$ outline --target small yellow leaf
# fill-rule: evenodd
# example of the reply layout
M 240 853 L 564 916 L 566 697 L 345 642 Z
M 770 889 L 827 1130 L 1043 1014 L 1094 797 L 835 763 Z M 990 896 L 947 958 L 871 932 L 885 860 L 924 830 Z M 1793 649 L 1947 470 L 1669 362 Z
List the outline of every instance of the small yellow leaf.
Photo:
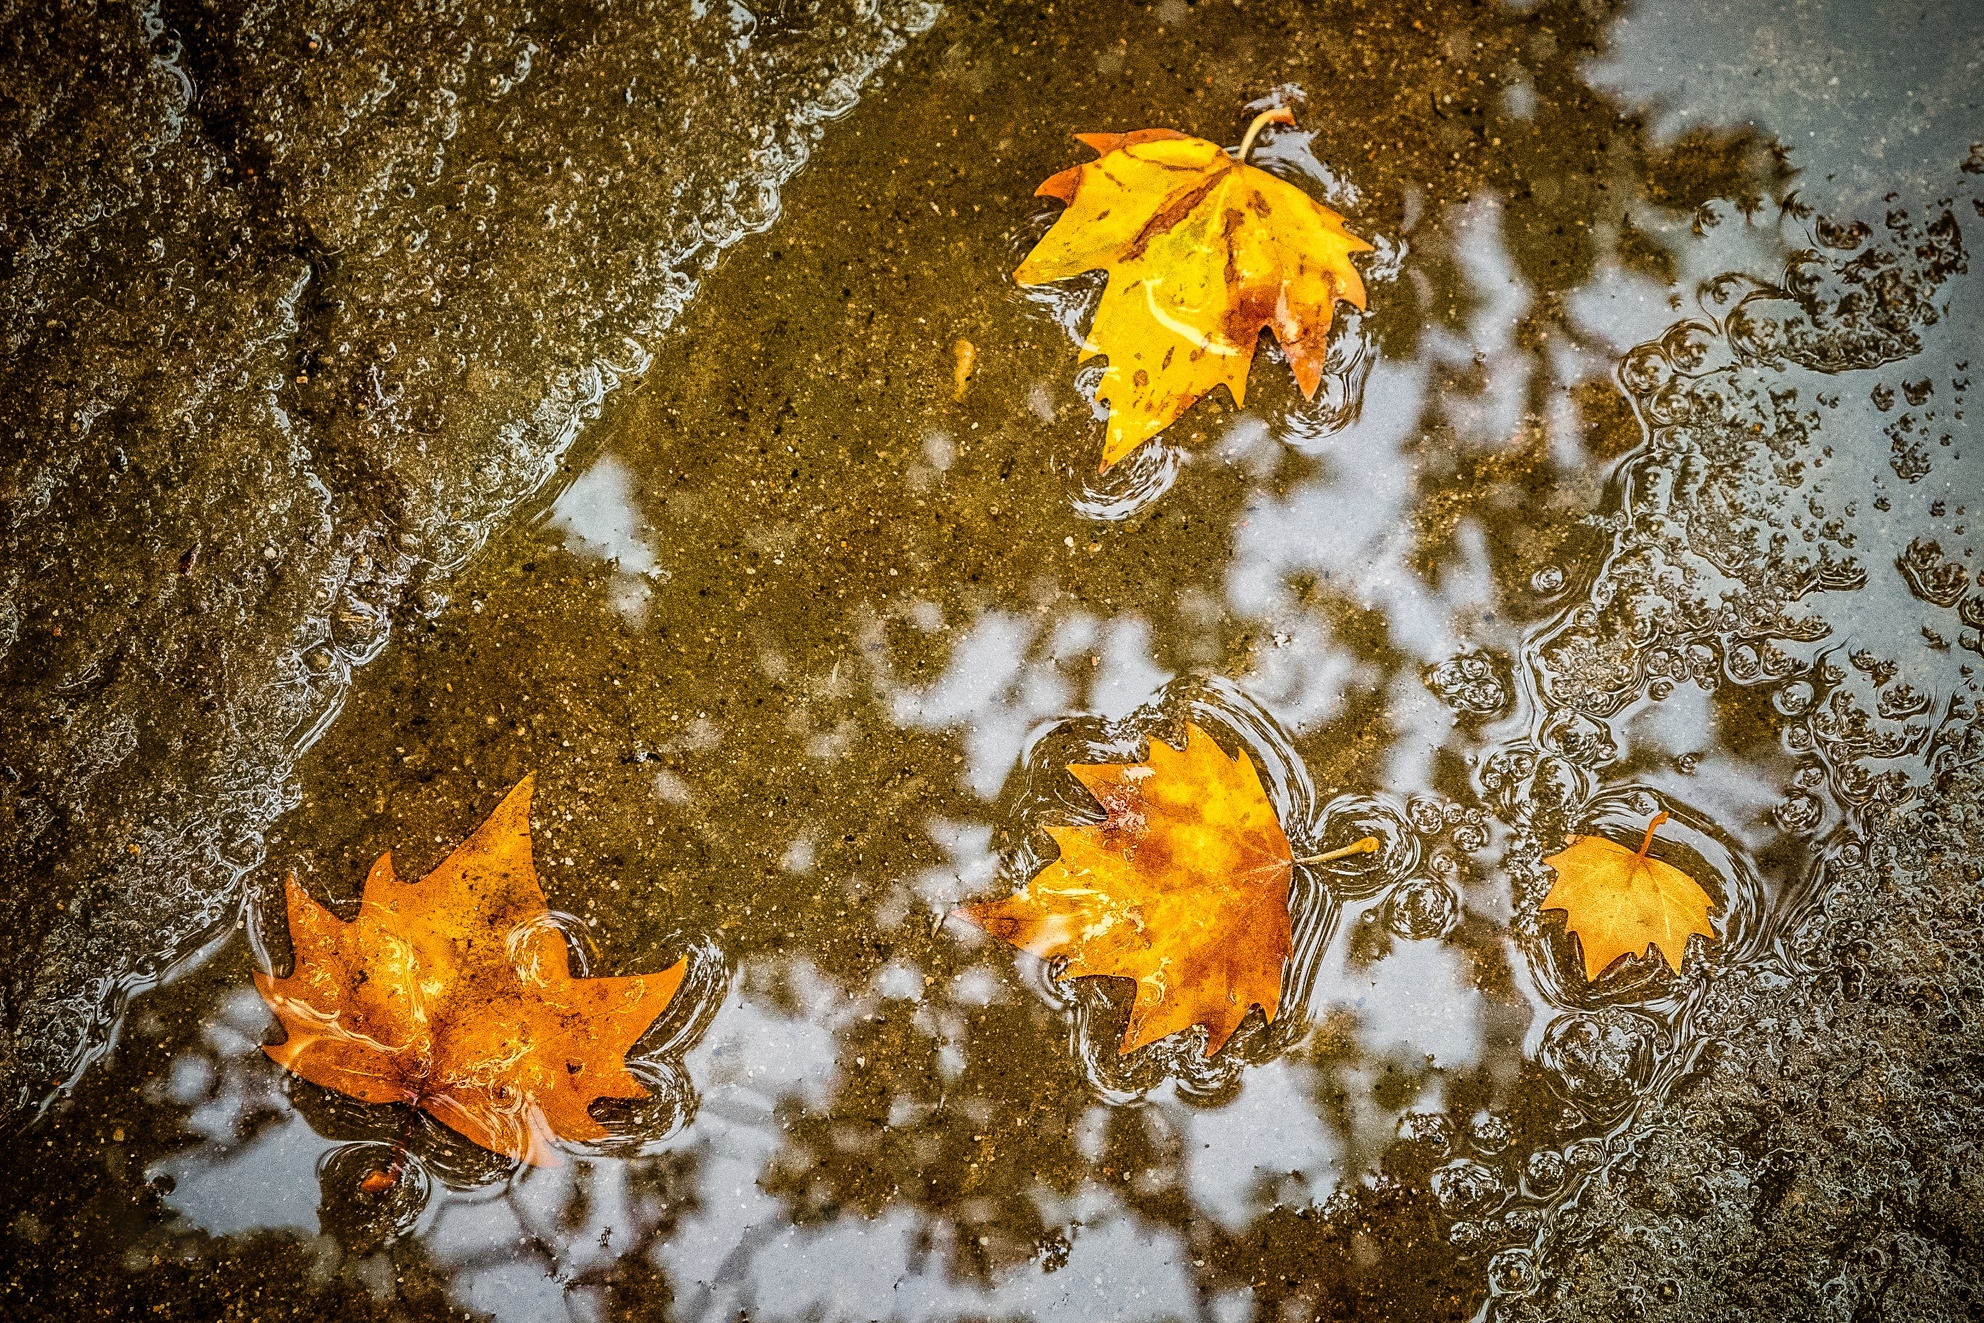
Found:
M 1653 819 L 1637 852 L 1599 836 L 1574 836 L 1565 850 L 1544 860 L 1558 875 L 1541 908 L 1563 910 L 1567 916 L 1567 927 L 1579 942 L 1587 981 L 1594 981 L 1621 956 L 1642 956 L 1655 947 L 1674 971 L 1679 974 L 1690 934 L 1718 939 L 1708 917 L 1714 901 L 1694 879 L 1673 866 L 1648 857 L 1656 829 L 1669 817 L 1664 811 Z
M 1097 396 L 1110 410 L 1101 468 L 1106 469 L 1167 428 L 1200 398 L 1222 384 L 1243 405 L 1249 369 L 1261 329 L 1271 326 L 1306 397 L 1312 399 L 1325 370 L 1328 331 L 1336 299 L 1364 308 L 1364 286 L 1348 255 L 1372 248 L 1344 228 L 1342 218 L 1297 188 L 1245 162 L 1214 143 L 1160 128 L 1124 134 L 1077 134 L 1100 158 L 1051 176 L 1036 192 L 1065 202 L 1067 208 L 1014 274 L 1020 284 L 1039 284 L 1102 268 L 1110 278 L 1079 357 L 1109 356 Z M 1259 116 L 1247 142 L 1264 121 L 1290 122 L 1286 111 Z

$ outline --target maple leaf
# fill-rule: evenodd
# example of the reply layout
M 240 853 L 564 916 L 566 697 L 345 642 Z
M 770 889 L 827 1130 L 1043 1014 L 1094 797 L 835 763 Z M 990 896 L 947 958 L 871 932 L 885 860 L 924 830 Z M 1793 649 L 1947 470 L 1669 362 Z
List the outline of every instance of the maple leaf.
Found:
M 426 877 L 410 884 L 395 877 L 389 852 L 369 870 L 356 920 L 348 925 L 310 897 L 291 874 L 285 887 L 295 968 L 286 979 L 256 971 L 255 984 L 287 1030 L 287 1041 L 263 1047 L 268 1056 L 306 1080 L 369 1102 L 413 1104 L 485 1148 L 537 1165 L 559 1165 L 549 1139 L 596 1140 L 608 1134 L 587 1111 L 595 1098 L 639 1098 L 645 1091 L 625 1066 L 625 1053 L 670 1002 L 686 971 L 686 961 L 657 974 L 574 979 L 564 935 L 552 922 L 532 861 L 528 814 L 534 778 L 527 775 L 472 834 Z M 393 1172 L 369 1178 L 392 1184 Z
M 1566 849 L 1544 860 L 1558 875 L 1540 908 L 1563 910 L 1581 949 L 1586 979 L 1593 982 L 1621 956 L 1639 956 L 1656 947 L 1675 973 L 1680 973 L 1689 935 L 1698 934 L 1712 941 L 1718 937 L 1707 916 L 1714 902 L 1695 880 L 1675 867 L 1648 856 L 1657 829 L 1670 816 L 1663 811 L 1651 820 L 1637 852 L 1599 836 L 1573 836 Z
M 1256 1004 L 1271 1022 L 1279 1007 L 1281 973 L 1290 949 L 1289 887 L 1295 858 L 1254 766 L 1244 752 L 1230 760 L 1201 728 L 1189 723 L 1182 751 L 1152 737 L 1146 763 L 1072 765 L 1067 768 L 1099 802 L 1106 815 L 1101 823 L 1046 827 L 1061 855 L 1008 899 L 965 907 L 959 914 L 993 935 L 1045 959 L 1066 958 L 1064 977 L 1109 976 L 1135 980 L 1133 1008 L 1118 1054 L 1127 1053 L 1198 1023 L 1209 1030 L 1208 1053 L 1218 1052 Z M 1315 861 L 1378 846 L 1370 839 Z
M 1165 129 L 1075 135 L 1100 158 L 1049 177 L 1035 193 L 1066 203 L 1066 209 L 1014 273 L 1020 284 L 1046 283 L 1100 268 L 1109 280 L 1079 357 L 1109 356 L 1097 397 L 1110 408 L 1101 468 L 1106 470 L 1170 425 L 1198 399 L 1223 384 L 1241 405 L 1259 332 L 1271 326 L 1305 397 L 1312 399 L 1326 367 L 1328 331 L 1336 299 L 1364 308 L 1364 286 L 1348 255 L 1372 247 L 1346 230 L 1340 216 L 1277 177 L 1245 163 L 1247 151 L 1264 122 L 1293 123 L 1286 109 L 1265 112 L 1251 124 L 1236 159 L 1215 143 Z

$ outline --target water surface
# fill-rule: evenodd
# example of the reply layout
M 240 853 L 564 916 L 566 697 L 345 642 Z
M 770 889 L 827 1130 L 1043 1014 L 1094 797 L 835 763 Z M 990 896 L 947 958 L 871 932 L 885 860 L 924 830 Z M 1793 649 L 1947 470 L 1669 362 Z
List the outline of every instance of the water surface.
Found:
M 1980 324 L 1965 242 L 1979 224 L 1974 34 L 1953 10 L 1883 34 L 1919 59 L 1916 82 L 1847 50 L 1843 12 L 1469 5 L 1319 9 L 1167 4 L 944 15 L 815 147 L 771 227 L 734 247 L 539 497 L 356 677 L 248 876 L 242 932 L 132 1009 L 116 1049 L 20 1141 L 43 1175 L 8 1197 L 20 1292 L 53 1317 L 79 1299 L 207 1317 L 1298 1319 L 1602 1316 L 1621 1296 L 1715 1318 L 1724 1304 L 1672 1266 L 1717 1209 L 1753 1207 L 1773 1146 L 1648 1193 L 1641 1213 L 1671 1256 L 1632 1281 L 1590 1269 L 1591 1212 L 1675 1149 L 1673 1110 L 1724 1062 L 1747 1088 L 1813 997 L 1848 995 L 1832 947 L 1839 881 L 1907 852 L 1908 815 L 1973 813 L 1983 587 L 1974 528 L 1984 463 L 1963 416 Z M 270 1026 L 248 971 L 284 959 L 283 875 L 347 911 L 377 854 L 418 877 L 533 771 L 537 867 L 595 973 L 696 962 L 690 992 L 646 1044 L 654 1099 L 613 1115 L 614 1141 L 522 1170 L 398 1109 L 363 1107 L 288 1077 L 256 1050 Z M 1032 187 L 1086 154 L 1069 133 L 1163 124 L 1228 142 L 1264 103 L 1296 108 L 1256 159 L 1330 202 L 1369 240 L 1370 312 L 1342 316 L 1326 387 L 1308 402 L 1264 345 L 1244 410 L 1210 400 L 1122 470 L 1096 474 L 1101 432 L 1074 349 L 1096 287 L 1019 291 L 1008 274 L 1057 212 Z M 1192 1034 L 1119 1058 L 1126 989 L 1065 980 L 948 915 L 960 901 L 1008 893 L 1053 855 L 1044 827 L 1093 815 L 1066 764 L 1132 759 L 1191 720 L 1255 761 L 1298 854 L 1377 834 L 1381 852 L 1299 873 L 1282 1011 L 1209 1060 Z M 1540 861 L 1578 832 L 1631 842 L 1663 810 L 1661 856 L 1704 882 L 1719 930 L 1676 975 L 1642 961 L 1584 980 Z M 413 1173 L 386 1198 L 357 1183 L 401 1142 Z M 1813 96 L 1809 66 L 1836 48 L 1844 92 Z M 1916 1225 L 1899 1214 L 1867 1232 L 1892 1250 Z M 961 398 L 952 381 L 958 339 L 978 355 Z M 1877 1264 L 1833 1296 L 1873 1301 Z

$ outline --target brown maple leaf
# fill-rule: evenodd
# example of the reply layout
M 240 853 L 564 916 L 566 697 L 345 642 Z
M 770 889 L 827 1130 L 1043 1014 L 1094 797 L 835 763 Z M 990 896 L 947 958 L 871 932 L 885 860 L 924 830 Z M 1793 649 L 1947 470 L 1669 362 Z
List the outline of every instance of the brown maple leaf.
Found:
M 1118 1050 L 1121 1055 L 1196 1024 L 1209 1031 L 1208 1053 L 1218 1052 L 1257 1004 L 1271 1022 L 1279 1009 L 1282 970 L 1290 949 L 1289 889 L 1295 857 L 1253 765 L 1244 752 L 1230 760 L 1201 728 L 1189 723 L 1182 751 L 1152 737 L 1147 763 L 1072 765 L 1067 769 L 1095 796 L 1106 814 L 1102 823 L 1047 827 L 1061 854 L 1010 898 L 966 907 L 959 914 L 990 933 L 1045 959 L 1066 958 L 1065 977 L 1107 976 L 1136 982 L 1130 1021 Z M 1368 840 L 1308 863 L 1377 847 Z
M 1669 818 L 1663 811 L 1653 818 L 1637 851 L 1599 836 L 1574 836 L 1564 850 L 1542 861 L 1556 870 L 1557 877 L 1540 908 L 1565 911 L 1567 928 L 1578 940 L 1587 981 L 1595 981 L 1614 961 L 1656 949 L 1676 974 L 1680 972 L 1689 936 L 1698 934 L 1712 941 L 1718 937 L 1708 917 L 1713 901 L 1695 880 L 1671 865 L 1649 857 L 1657 828 Z
M 684 976 L 686 961 L 657 974 L 574 979 L 564 934 L 553 924 L 532 863 L 528 813 L 534 778 L 526 776 L 448 858 L 418 883 L 397 879 L 388 853 L 375 862 L 366 880 L 357 919 L 348 925 L 311 898 L 291 875 L 286 888 L 295 970 L 284 979 L 257 971 L 254 982 L 287 1031 L 286 1041 L 263 1048 L 271 1058 L 308 1081 L 371 1102 L 412 1104 L 485 1148 L 537 1165 L 558 1165 L 551 1137 L 584 1142 L 607 1136 L 587 1108 L 596 1098 L 639 1098 L 645 1092 L 625 1064 L 625 1053 L 667 1006 Z M 388 1188 L 397 1173 L 376 1173 L 367 1179 Z
M 1097 398 L 1110 408 L 1101 467 L 1105 470 L 1169 426 L 1200 398 L 1222 384 L 1243 405 L 1249 369 L 1261 330 L 1271 327 L 1306 398 L 1313 398 L 1324 373 L 1335 301 L 1365 307 L 1365 288 L 1348 255 L 1372 248 L 1344 228 L 1342 218 L 1295 187 L 1244 161 L 1255 136 L 1267 122 L 1292 123 L 1292 114 L 1282 108 L 1256 116 L 1235 158 L 1213 142 L 1162 129 L 1075 135 L 1100 154 L 1097 160 L 1060 172 L 1042 183 L 1036 194 L 1063 201 L 1067 208 L 1014 274 L 1020 284 L 1039 284 L 1103 268 L 1110 276 L 1079 357 L 1108 356 Z

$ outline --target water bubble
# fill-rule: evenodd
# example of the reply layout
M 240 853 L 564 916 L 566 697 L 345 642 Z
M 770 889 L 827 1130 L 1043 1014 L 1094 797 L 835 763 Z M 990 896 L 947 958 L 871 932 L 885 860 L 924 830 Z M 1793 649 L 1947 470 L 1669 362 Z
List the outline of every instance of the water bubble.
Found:
M 1451 1121 L 1443 1112 L 1408 1112 L 1400 1117 L 1397 1126 L 1397 1135 L 1401 1141 L 1427 1149 L 1443 1156 L 1451 1150 L 1454 1137 L 1454 1128 Z
M 1776 711 L 1785 716 L 1803 716 L 1811 710 L 1815 697 L 1813 686 L 1804 680 L 1796 680 L 1779 687 L 1772 695 L 1772 704 Z
M 1747 296 L 1754 290 L 1755 281 L 1739 272 L 1725 272 L 1706 282 L 1702 288 L 1700 297 L 1703 305 L 1711 311 L 1725 309 Z
M 1911 593 L 1920 600 L 1945 608 L 1957 606 L 1964 595 L 1968 583 L 1969 573 L 1961 561 L 1946 557 L 1941 544 L 1936 540 L 1918 537 L 1912 540 L 1895 562 Z
M 1817 797 L 1808 793 L 1798 793 L 1790 796 L 1776 807 L 1772 816 L 1778 826 L 1787 833 L 1797 835 L 1807 834 L 1817 829 L 1823 820 L 1823 806 Z
M 1738 399 L 1713 382 L 1698 384 L 1692 393 L 1695 407 L 1693 417 L 1697 425 L 1707 422 L 1729 423 L 1735 419 L 1742 407 Z
M 1618 378 L 1629 394 L 1642 397 L 1650 395 L 1666 383 L 1673 370 L 1657 345 L 1643 345 L 1628 353 L 1620 363 Z
M 1509 689 L 1502 666 L 1489 654 L 1477 651 L 1460 655 L 1426 669 L 1423 679 L 1427 686 L 1456 712 L 1485 716 L 1500 711 L 1509 701 Z
M 324 674 L 332 668 L 335 660 L 335 651 L 327 645 L 320 644 L 306 651 L 302 656 L 306 668 L 315 674 Z
M 1406 816 L 1416 830 L 1425 835 L 1435 835 L 1442 831 L 1445 825 L 1445 815 L 1440 801 L 1427 798 L 1416 798 L 1408 804 Z
M 1809 297 L 1825 286 L 1831 274 L 1828 264 L 1814 252 L 1804 252 L 1794 257 L 1785 267 L 1782 279 L 1783 288 L 1796 295 Z
M 1784 337 L 1782 325 L 1776 318 L 1766 315 L 1763 310 L 1746 301 L 1733 310 L 1726 322 L 1730 344 L 1743 357 L 1752 361 L 1769 362 L 1778 358 L 1783 350 Z
M 1648 415 L 1655 423 L 1663 426 L 1678 425 L 1689 421 L 1694 412 L 1694 401 L 1692 395 L 1678 382 L 1671 382 L 1652 395 L 1645 404 Z
M 363 665 L 375 658 L 384 647 L 389 633 L 389 626 L 385 613 L 379 608 L 347 591 L 341 598 L 331 616 L 332 644 L 355 665 Z
M 1688 373 L 1698 372 L 1707 361 L 1717 341 L 1713 328 L 1701 322 L 1687 321 L 1672 327 L 1663 337 L 1661 343 L 1667 359 L 1678 371 Z
M 1502 1218 L 1505 1237 L 1511 1239 L 1532 1239 L 1545 1220 L 1544 1210 L 1531 1207 L 1511 1208 Z
M 1548 565 L 1539 569 L 1531 576 L 1530 585 L 1532 591 L 1542 595 L 1554 594 L 1563 588 L 1566 578 L 1565 572 L 1560 566 Z
M 1563 1155 L 1553 1150 L 1546 1149 L 1530 1154 L 1524 1169 L 1524 1181 L 1530 1192 L 1538 1196 L 1548 1196 L 1561 1187 L 1566 1174 L 1566 1162 Z
M 1507 1191 L 1497 1171 L 1470 1159 L 1457 1159 L 1437 1169 L 1431 1176 L 1432 1189 L 1443 1211 L 1453 1217 L 1476 1216 L 1490 1212 L 1506 1198 Z
M 1539 809 L 1567 812 L 1583 802 L 1591 792 L 1590 778 L 1583 770 L 1561 757 L 1547 756 L 1539 760 L 1529 787 L 1529 797 Z
M 1483 1238 L 1483 1231 L 1479 1224 L 1466 1221 L 1460 1221 L 1453 1224 L 1448 1233 L 1449 1243 L 1462 1252 L 1475 1248 Z
M 1498 1296 L 1525 1296 L 1534 1292 L 1540 1283 L 1540 1277 L 1530 1249 L 1517 1247 L 1502 1251 L 1493 1256 L 1489 1262 L 1487 1276 L 1490 1292 Z
M 1691 447 L 1691 435 L 1686 428 L 1663 426 L 1654 428 L 1649 435 L 1648 452 L 1657 457 L 1670 459 L 1685 453 Z
M 1481 780 L 1484 789 L 1494 793 L 1511 789 L 1531 776 L 1536 766 L 1536 754 L 1526 749 L 1512 749 L 1498 752 L 1490 756 L 1483 765 Z
M 1568 1014 L 1551 1024 L 1537 1053 L 1540 1064 L 1556 1075 L 1567 1098 L 1597 1110 L 1609 1110 L 1629 1100 L 1647 1077 L 1651 1066 L 1652 1033 L 1644 1018 L 1617 1011 Z
M 1386 922 L 1393 932 L 1401 937 L 1413 940 L 1426 940 L 1444 937 L 1453 929 L 1461 910 L 1460 897 L 1449 883 L 1432 878 L 1414 877 L 1398 885 L 1388 896 L 1385 907 Z
M 1477 1152 L 1485 1156 L 1492 1156 L 1506 1150 L 1512 1139 L 1510 1127 L 1504 1118 L 1493 1113 L 1484 1112 L 1474 1118 L 1470 1128 L 1470 1141 Z
M 1851 251 L 1859 247 L 1871 234 L 1869 227 L 1863 222 L 1856 219 L 1848 223 L 1836 222 L 1827 217 L 1821 216 L 1815 219 L 1814 227 L 1815 233 L 1822 245 L 1841 251 Z
M 1542 743 L 1552 751 L 1583 766 L 1603 766 L 1617 759 L 1617 745 L 1608 727 L 1581 713 L 1572 712 L 1554 717 L 1547 724 L 1542 734 Z

